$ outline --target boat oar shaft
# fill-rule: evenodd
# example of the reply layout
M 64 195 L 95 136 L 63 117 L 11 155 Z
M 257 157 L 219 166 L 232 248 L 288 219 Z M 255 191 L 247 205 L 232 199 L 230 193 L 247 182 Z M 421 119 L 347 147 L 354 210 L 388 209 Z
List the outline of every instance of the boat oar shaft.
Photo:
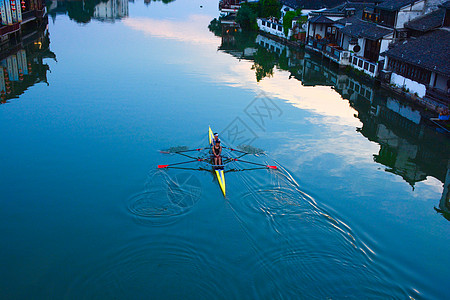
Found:
M 266 165 L 258 163 L 251 162 L 249 161 L 241 160 L 237 158 L 231 159 L 234 161 L 239 161 L 244 163 L 256 165 L 265 167 L 271 169 L 277 169 L 277 166 Z
M 164 165 L 158 165 L 158 168 L 167 168 L 172 166 L 184 164 L 191 163 L 199 161 L 203 161 L 205 159 L 198 158 L 200 159 L 197 159 L 190 161 L 176 163 Z

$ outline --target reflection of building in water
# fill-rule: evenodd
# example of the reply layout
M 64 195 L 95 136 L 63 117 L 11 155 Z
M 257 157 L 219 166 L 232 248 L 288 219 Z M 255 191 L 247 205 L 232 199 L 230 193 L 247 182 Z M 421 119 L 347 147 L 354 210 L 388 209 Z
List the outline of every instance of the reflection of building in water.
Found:
M 349 100 L 350 105 L 358 111 L 358 117 L 364 125 L 359 131 L 370 140 L 380 144 L 379 154 L 374 155 L 374 160 L 386 166 L 386 171 L 399 175 L 413 187 L 417 181 L 425 180 L 427 176 L 433 176 L 442 182 L 446 181 L 447 163 L 450 151 L 450 142 L 443 144 L 441 136 L 426 126 L 420 112 L 394 98 L 376 91 L 373 84 L 360 80 L 352 75 L 342 73 L 339 69 L 332 66 L 326 61 L 320 60 L 305 54 L 303 75 L 300 79 L 303 85 L 319 85 L 332 86 L 345 99 Z
M 93 18 L 101 21 L 112 22 L 116 20 L 121 19 L 128 16 L 128 0 L 110 0 L 106 2 L 101 2 L 95 6 Z
M 35 31 L 27 35 L 22 37 L 22 43 L 14 46 L 0 54 L 0 83 L 1 103 L 6 103 L 8 99 L 16 98 L 31 86 L 35 85 L 36 83 L 43 82 L 47 83 L 47 73 L 49 66 L 42 61 L 46 58 L 56 58 L 49 48 L 49 36 L 47 28 L 39 28 Z
M 222 25 L 221 44 L 218 49 L 235 57 L 239 59 L 252 59 L 257 50 L 254 46 L 245 42 L 248 41 L 247 33 L 240 30 L 239 26 L 235 25 Z
M 426 125 L 420 111 L 392 97 L 388 93 L 377 90 L 372 82 L 368 82 L 357 77 L 352 74 L 348 74 L 331 65 L 328 60 L 322 60 L 306 53 L 300 54 L 288 49 L 283 45 L 269 38 L 259 35 L 254 42 L 259 48 L 251 59 L 262 66 L 254 72 L 262 70 L 266 72 L 276 64 L 280 69 L 287 70 L 303 85 L 308 86 L 320 85 L 333 87 L 357 112 L 356 116 L 363 124 L 362 128 L 356 128 L 360 133 L 368 139 L 379 144 L 381 149 L 374 156 L 374 161 L 384 165 L 387 172 L 391 172 L 400 176 L 413 187 L 417 182 L 425 180 L 429 175 L 446 184 L 440 205 L 440 210 L 446 213 L 450 221 L 450 206 L 449 202 L 450 178 L 449 172 L 450 140 L 442 139 L 441 135 Z M 261 48 L 265 49 L 267 55 L 260 55 Z M 239 58 L 243 52 L 241 47 Z M 229 48 L 234 48 L 230 43 Z
M 111 0 L 107 1 L 97 0 L 69 1 L 71 0 L 52 0 L 48 7 L 48 13 L 55 22 L 57 15 L 68 15 L 68 17 L 78 23 L 89 23 L 94 18 L 101 21 L 112 22 L 128 16 L 128 0 Z
M 299 53 L 294 51 L 290 48 L 283 44 L 270 38 L 265 35 L 258 34 L 255 42 L 267 50 L 273 53 L 277 54 L 280 59 L 279 62 L 281 70 L 282 69 L 288 70 L 292 72 L 295 68 L 296 71 L 300 66 L 303 66 L 303 53 Z M 286 65 L 281 65 L 284 61 Z

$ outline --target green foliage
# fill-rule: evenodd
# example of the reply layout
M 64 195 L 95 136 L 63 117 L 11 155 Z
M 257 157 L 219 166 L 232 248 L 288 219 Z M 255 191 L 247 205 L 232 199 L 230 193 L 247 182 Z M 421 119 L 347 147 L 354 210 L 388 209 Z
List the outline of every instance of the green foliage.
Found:
M 222 25 L 219 17 L 219 19 L 214 18 L 210 23 L 208 26 L 208 29 L 216 36 L 221 37 L 222 35 Z
M 248 5 L 242 5 L 238 11 L 236 17 L 236 22 L 240 25 L 243 30 L 257 30 L 257 23 L 256 21 L 257 15 L 253 9 Z
M 281 2 L 278 0 L 260 0 L 260 12 L 259 17 L 274 17 L 279 18 L 281 15 Z
M 301 9 L 300 9 L 296 11 L 288 11 L 283 18 L 283 26 L 285 35 L 287 36 L 288 32 L 289 29 L 292 28 L 292 22 L 294 17 L 300 16 L 298 23 L 301 24 L 305 23 L 307 20 L 307 16 L 301 16 Z
M 284 33 L 287 37 L 288 33 L 288 31 L 292 26 L 292 22 L 293 18 L 297 16 L 297 12 L 295 11 L 288 11 L 283 18 L 283 25 Z
M 277 62 L 277 59 L 275 54 L 268 51 L 264 48 L 259 48 L 254 57 L 254 63 L 251 69 L 255 70 L 256 78 L 257 82 L 261 81 L 263 78 L 268 77 L 272 77 L 273 75 L 273 70 Z

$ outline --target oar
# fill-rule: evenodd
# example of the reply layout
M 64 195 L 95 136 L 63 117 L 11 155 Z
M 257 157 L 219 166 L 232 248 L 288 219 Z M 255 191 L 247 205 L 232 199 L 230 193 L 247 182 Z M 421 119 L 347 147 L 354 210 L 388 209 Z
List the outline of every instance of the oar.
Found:
M 277 169 L 277 166 L 267 165 L 262 164 L 248 161 L 237 159 L 239 158 L 228 158 L 232 161 L 239 161 L 244 163 L 256 165 L 264 167 L 271 169 Z
M 222 148 L 229 149 L 231 151 L 239 152 L 241 153 L 248 154 L 252 154 L 248 152 L 247 152 L 232 148 L 224 146 L 222 146 Z
M 184 150 L 176 151 L 172 152 L 164 150 L 159 150 L 160 153 L 167 154 L 175 153 L 177 154 L 187 152 L 200 151 L 208 148 L 197 148 L 199 149 Z
M 172 166 L 184 164 L 191 163 L 199 161 L 202 161 L 206 159 L 199 159 L 201 158 L 193 160 L 192 161 L 182 162 L 170 164 L 164 165 L 158 165 L 158 168 L 167 168 Z

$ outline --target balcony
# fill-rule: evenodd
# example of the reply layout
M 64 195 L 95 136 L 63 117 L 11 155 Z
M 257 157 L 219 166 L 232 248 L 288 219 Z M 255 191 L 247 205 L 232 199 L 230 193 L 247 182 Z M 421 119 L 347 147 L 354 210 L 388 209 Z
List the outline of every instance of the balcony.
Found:
M 331 60 L 341 65 L 348 65 L 349 63 L 350 52 L 344 50 L 340 47 L 327 39 L 319 39 L 321 40 L 314 39 L 310 39 L 306 47 L 310 49 L 320 53 Z

